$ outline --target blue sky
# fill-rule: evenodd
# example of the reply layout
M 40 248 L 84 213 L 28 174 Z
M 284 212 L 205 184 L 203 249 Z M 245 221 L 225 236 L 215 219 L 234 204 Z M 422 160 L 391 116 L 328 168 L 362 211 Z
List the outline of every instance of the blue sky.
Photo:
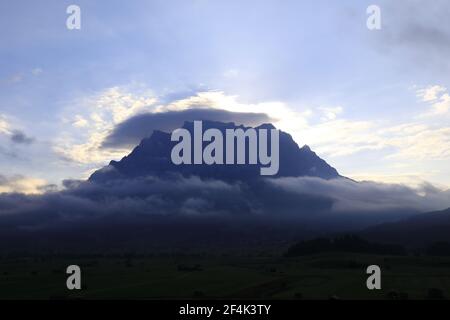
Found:
M 198 106 L 244 112 L 264 112 L 276 120 L 274 125 L 292 134 L 300 145 L 307 144 L 344 175 L 354 178 L 416 185 L 426 181 L 443 188 L 450 187 L 450 92 L 450 24 L 447 20 L 450 4 L 446 0 L 418 1 L 236 1 L 41 1 L 5 0 L 0 3 L 0 177 L 0 191 L 41 192 L 46 184 L 59 184 L 66 178 L 82 179 L 95 169 L 128 153 L 129 149 L 99 149 L 103 139 L 117 124 L 139 113 L 189 109 Z M 366 28 L 366 9 L 371 3 L 381 7 L 382 30 L 371 31 Z M 71 3 L 81 7 L 81 30 L 67 30 L 66 25 L 66 9 Z

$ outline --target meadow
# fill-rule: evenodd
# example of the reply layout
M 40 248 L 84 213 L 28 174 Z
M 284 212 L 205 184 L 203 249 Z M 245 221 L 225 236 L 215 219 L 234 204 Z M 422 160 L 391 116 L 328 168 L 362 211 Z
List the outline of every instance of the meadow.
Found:
M 386 256 L 339 253 L 320 254 L 302 257 L 289 258 L 268 254 L 210 254 L 204 253 L 189 255 L 179 254 L 88 256 L 54 256 L 46 255 L 29 257 L 13 256 L 3 256 L 0 261 L 0 299 L 150 299 L 154 300 L 189 299 L 354 299 L 435 299 L 444 298 L 450 294 L 450 257 L 400 256 Z M 80 265 L 82 272 L 82 290 L 69 291 L 66 287 L 66 267 L 72 264 Z M 380 265 L 382 272 L 382 290 L 369 291 L 366 286 L 366 267 L 373 264 Z

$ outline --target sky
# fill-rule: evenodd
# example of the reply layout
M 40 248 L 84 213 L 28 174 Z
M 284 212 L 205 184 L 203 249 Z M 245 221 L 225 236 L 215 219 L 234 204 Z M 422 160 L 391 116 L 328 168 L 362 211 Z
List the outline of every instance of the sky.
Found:
M 414 186 L 427 182 L 443 189 L 450 187 L 450 43 L 449 2 L 445 0 L 373 1 L 271 1 L 138 0 L 126 1 L 44 1 L 5 0 L 0 4 L 0 192 L 39 193 L 52 188 L 58 188 L 64 179 L 85 179 L 95 170 L 126 155 L 132 149 L 131 145 L 104 145 L 111 134 L 125 122 L 141 115 L 204 108 L 246 113 L 266 114 L 276 127 L 291 134 L 300 146 L 307 145 L 342 174 L 354 179 L 403 184 Z M 68 30 L 66 7 L 76 3 L 81 9 L 81 30 Z M 381 8 L 381 30 L 367 29 L 367 7 L 374 4 Z

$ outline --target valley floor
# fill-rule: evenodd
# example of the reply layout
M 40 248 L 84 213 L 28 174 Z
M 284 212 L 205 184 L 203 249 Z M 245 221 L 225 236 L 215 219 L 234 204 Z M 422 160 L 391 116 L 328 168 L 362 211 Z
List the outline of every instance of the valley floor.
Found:
M 204 255 L 108 256 L 60 257 L 36 256 L 32 258 L 12 257 L 1 257 L 0 272 L 0 299 L 218 299 L 225 298 L 248 299 L 328 299 L 334 296 L 341 299 L 386 299 L 395 298 L 426 299 L 431 295 L 436 299 L 441 295 L 450 296 L 450 258 L 385 256 L 334 253 L 295 258 L 285 258 L 272 256 Z M 79 291 L 70 291 L 66 289 L 66 266 L 76 264 L 81 267 L 83 289 Z M 366 267 L 373 264 L 380 265 L 382 272 L 382 290 L 370 291 L 366 288 Z

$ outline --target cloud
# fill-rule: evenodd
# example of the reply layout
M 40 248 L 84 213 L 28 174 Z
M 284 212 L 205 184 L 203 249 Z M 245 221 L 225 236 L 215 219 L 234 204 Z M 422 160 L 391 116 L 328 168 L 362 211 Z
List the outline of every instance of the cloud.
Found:
M 450 51 L 450 44 L 448 40 L 450 36 L 450 29 L 449 25 L 441 22 L 447 20 L 447 13 L 450 8 L 449 2 L 445 0 L 438 0 L 425 4 L 420 0 L 414 0 L 406 2 L 387 2 L 382 6 L 383 22 L 384 26 L 380 34 L 384 44 L 388 46 L 387 52 L 391 55 L 393 50 L 400 54 L 403 62 L 411 63 L 414 68 L 420 67 L 425 68 L 433 68 L 435 72 L 446 72 L 450 66 L 447 58 Z
M 201 105 L 214 109 L 221 109 L 233 112 L 250 112 L 257 110 L 266 114 L 272 119 L 276 127 L 291 134 L 299 144 L 308 144 L 320 155 L 330 159 L 341 157 L 348 157 L 361 152 L 373 152 L 384 153 L 378 157 L 385 159 L 399 159 L 408 160 L 412 158 L 424 160 L 439 159 L 445 159 L 449 157 L 447 150 L 450 150 L 446 128 L 425 122 L 411 121 L 398 124 L 392 124 L 382 120 L 376 121 L 368 121 L 364 119 L 348 119 L 343 116 L 344 108 L 340 106 L 331 107 L 327 106 L 319 106 L 314 109 L 308 108 L 302 111 L 295 111 L 282 102 L 271 102 L 252 104 L 240 103 L 237 96 L 229 96 L 219 91 L 201 92 L 186 98 L 158 107 L 158 111 L 177 110 L 188 110 L 196 106 Z M 434 93 L 438 98 L 435 102 L 437 107 L 446 99 L 442 100 L 442 86 L 436 86 L 417 92 L 430 100 Z
M 422 114 L 418 113 L 409 120 L 397 124 L 385 120 L 371 121 L 348 119 L 341 116 L 343 108 L 318 108 L 323 114 L 320 118 L 320 122 L 316 123 L 307 122 L 301 133 L 301 138 L 320 154 L 328 158 L 348 157 L 360 152 L 377 152 L 380 159 L 387 160 L 397 159 L 411 163 L 411 159 L 415 159 L 416 163 L 420 161 L 445 160 L 450 158 L 450 130 L 446 125 L 436 121 L 433 117 L 440 116 L 440 120 L 450 111 L 450 96 L 444 86 L 434 85 L 417 90 L 416 94 L 422 102 L 427 103 L 429 110 Z M 294 131 L 293 137 L 297 136 Z
M 431 172 L 430 171 L 422 172 L 398 172 L 398 170 L 403 168 L 403 165 L 395 166 L 392 167 L 396 170 L 392 173 L 361 172 L 353 173 L 352 178 L 357 181 L 368 181 L 387 184 L 399 184 L 408 186 L 416 189 L 425 183 L 428 183 L 422 178 Z M 445 185 L 440 188 L 445 189 Z M 404 167 L 409 168 L 407 166 Z
M 11 133 L 11 137 L 10 138 L 12 142 L 19 144 L 31 144 L 34 140 L 34 139 L 25 135 L 26 134 L 19 130 L 15 130 Z
M 417 95 L 422 101 L 427 103 L 431 106 L 430 110 L 426 112 L 419 115 L 419 117 L 425 118 L 428 117 L 441 116 L 450 114 L 450 95 L 446 87 L 435 85 L 431 86 L 417 90 Z
M 390 158 L 399 158 L 405 160 L 415 159 L 417 160 L 448 159 L 450 156 L 450 127 L 435 127 L 418 123 L 409 123 L 398 126 L 389 128 L 384 131 L 385 144 L 396 148 L 397 152 L 389 155 Z
M 72 125 L 77 128 L 83 128 L 88 126 L 89 124 L 88 120 L 86 120 L 83 116 L 79 115 L 76 115 L 73 121 Z
M 413 46 L 422 50 L 432 49 L 434 52 L 441 51 L 448 52 L 450 48 L 447 40 L 449 35 L 447 30 L 438 26 L 434 26 L 430 24 L 426 25 L 423 23 L 416 20 L 412 19 L 404 27 L 395 37 L 400 45 L 408 45 Z M 448 3 L 444 6 L 448 7 Z
M 409 120 L 396 123 L 391 120 L 381 119 L 374 121 L 346 117 L 343 106 L 319 106 L 294 109 L 282 101 L 273 101 L 250 103 L 241 101 L 238 96 L 228 95 L 221 91 L 209 91 L 191 92 L 186 96 L 172 95 L 164 97 L 155 97 L 146 87 L 112 87 L 89 97 L 80 99 L 65 111 L 60 135 L 55 139 L 54 150 L 63 158 L 83 166 L 88 175 L 96 168 L 106 165 L 111 159 L 119 159 L 126 155 L 142 138 L 150 136 L 154 129 L 169 131 L 181 126 L 185 120 L 193 120 L 198 117 L 239 123 L 264 122 L 271 122 L 278 128 L 291 134 L 299 145 L 307 144 L 330 163 L 341 162 L 341 170 L 351 177 L 355 170 L 350 164 L 345 168 L 345 163 L 354 163 L 355 154 L 368 153 L 386 163 L 394 161 L 409 161 L 414 158 L 416 167 L 422 167 L 431 161 L 448 159 L 450 147 L 447 126 L 417 114 Z M 443 86 L 434 85 L 417 90 L 416 95 L 430 107 L 428 113 L 447 110 L 448 94 Z M 430 175 L 421 179 L 428 180 Z M 415 169 L 408 168 L 408 173 Z
M 338 107 L 319 107 L 319 109 L 323 114 L 322 121 L 324 121 L 335 120 L 339 114 L 340 114 L 343 112 L 343 108 L 340 106 L 336 106 Z
M 450 110 L 450 95 L 447 93 L 441 96 L 439 101 L 433 104 L 433 114 L 436 115 L 441 115 L 448 114 Z
M 329 119 L 317 124 L 309 125 L 302 133 L 303 141 L 307 141 L 310 146 L 320 154 L 332 157 L 348 156 L 362 151 L 371 150 L 378 150 L 383 149 L 386 145 L 382 138 L 376 134 L 376 129 L 377 125 L 375 122 L 341 119 Z
M 281 121 L 285 122 L 289 120 L 293 122 L 297 120 L 297 125 L 303 123 L 302 118 L 302 113 L 291 109 L 288 105 L 280 101 L 271 101 L 255 103 L 244 103 L 240 101 L 238 96 L 234 95 L 227 95 L 225 92 L 216 90 L 212 90 L 208 91 L 200 91 L 183 98 L 174 100 L 162 105 L 157 106 L 154 112 L 181 111 L 200 108 L 207 109 L 215 109 L 238 113 L 263 113 L 265 114 L 277 123 Z
M 154 105 L 157 100 L 149 90 L 136 90 L 137 94 L 127 87 L 112 87 L 99 92 L 87 97 L 83 97 L 66 107 L 61 117 L 62 119 L 60 134 L 53 143 L 53 149 L 61 158 L 81 164 L 92 165 L 102 165 L 110 160 L 123 156 L 129 149 L 106 150 L 101 148 L 102 144 L 105 139 L 113 130 L 116 125 L 140 113 L 144 113 L 153 110 Z
M 213 109 L 206 109 L 191 109 L 179 111 L 173 111 L 153 113 L 149 113 L 137 115 L 117 125 L 113 130 L 105 139 L 102 144 L 102 147 L 111 148 L 128 148 L 133 147 L 139 143 L 143 138 L 148 137 L 152 134 L 153 130 L 159 130 L 169 132 L 181 127 L 185 121 L 202 120 L 208 120 L 224 122 L 232 122 L 249 126 L 253 126 L 274 121 L 266 115 L 261 113 L 255 113 L 231 112 L 223 110 Z
M 10 138 L 8 139 L 12 142 L 16 144 L 31 144 L 34 140 L 34 139 L 28 136 L 22 131 L 18 129 L 14 129 L 11 124 L 9 118 L 4 115 L 0 115 L 0 133 L 5 135 Z
M 0 133 L 6 134 L 10 134 L 10 125 L 7 120 L 5 116 L 4 115 L 0 115 Z
M 37 76 L 41 75 L 43 73 L 43 69 L 42 69 L 38 67 L 35 68 L 31 70 L 32 75 Z
M 42 179 L 26 177 L 20 175 L 8 176 L 0 175 L 0 193 L 12 193 L 35 194 L 41 194 L 47 185 L 46 181 Z
M 418 122 L 410 122 L 395 126 L 391 126 L 363 121 L 349 121 L 340 119 L 320 124 L 312 127 L 305 133 L 304 137 L 319 153 L 329 157 L 335 157 L 350 156 L 358 152 L 367 151 L 383 151 L 387 152 L 381 157 L 385 159 L 400 159 L 406 161 L 413 159 L 418 160 L 450 159 L 450 128 L 429 125 Z
M 440 95 L 440 93 L 445 92 L 448 90 L 444 87 L 439 85 L 433 85 L 425 88 L 419 89 L 417 92 L 417 96 L 423 100 L 421 101 L 428 102 L 433 101 L 437 99 Z
M 423 211 L 429 211 L 446 208 L 450 206 L 450 190 L 445 191 L 435 187 L 427 183 L 423 183 L 419 187 L 414 188 L 399 184 L 390 184 L 365 181 L 356 183 L 347 179 L 342 179 L 324 180 L 316 178 L 281 178 L 268 181 L 284 190 L 299 194 L 322 195 L 327 195 L 333 199 L 333 206 L 332 211 L 339 212 L 373 212 L 414 210 Z
M 119 250 L 125 246 L 149 249 L 148 244 L 155 246 L 169 246 L 173 243 L 190 245 L 197 240 L 201 243 L 243 243 L 265 241 L 278 237 L 285 241 L 290 237 L 329 231 L 346 231 L 410 216 L 415 213 L 450 207 L 450 191 L 444 191 L 426 183 L 417 188 L 369 182 L 358 183 L 347 179 L 325 180 L 309 177 L 264 179 L 248 182 L 227 182 L 219 180 L 171 175 L 163 178 L 150 176 L 131 179 L 108 181 L 104 183 L 70 180 L 64 181 L 65 190 L 58 191 L 42 182 L 35 190 L 46 191 L 41 194 L 27 195 L 20 193 L 0 193 L 0 248 L 42 248 L 46 250 L 56 247 L 93 250 L 104 248 Z M 17 184 L 21 177 L 8 178 L 0 176 L 0 188 Z
M 249 124 L 277 120 L 280 115 L 284 120 L 297 126 L 303 122 L 284 104 L 277 102 L 254 104 L 243 104 L 238 102 L 236 96 L 227 96 L 223 92 L 215 91 L 199 92 L 192 95 L 162 104 L 157 104 L 158 100 L 148 89 L 129 87 L 112 87 L 91 96 L 80 99 L 66 108 L 62 116 L 61 134 L 54 141 L 54 151 L 64 159 L 87 165 L 103 165 L 110 160 L 120 158 L 127 154 L 139 140 L 150 135 L 155 128 L 168 130 L 183 125 L 183 116 L 189 117 L 200 116 L 222 121 L 231 121 Z
M 191 177 L 172 176 L 163 178 L 147 176 L 134 179 L 110 181 L 106 183 L 100 183 L 81 181 L 65 181 L 65 190 L 57 192 L 51 187 L 43 186 L 44 182 L 40 183 L 40 190 L 51 190 L 40 195 L 28 195 L 13 193 L 0 194 L 0 228 L 7 224 L 10 232 L 27 228 L 40 229 L 63 230 L 77 226 L 89 227 L 96 221 L 101 224 L 96 228 L 103 228 L 114 222 L 120 227 L 114 231 L 120 233 L 125 225 L 135 225 L 134 232 L 147 228 L 155 223 L 166 221 L 172 225 L 183 224 L 186 217 L 195 217 L 196 221 L 213 221 L 218 218 L 225 219 L 222 228 L 237 227 L 245 221 L 250 222 L 253 227 L 264 221 L 271 221 L 272 228 L 285 224 L 290 227 L 310 225 L 320 229 L 326 226 L 344 230 L 358 226 L 362 226 L 383 221 L 390 221 L 419 212 L 440 209 L 450 206 L 450 191 L 444 191 L 429 184 L 424 184 L 417 188 L 412 188 L 400 185 L 365 182 L 357 183 L 347 179 L 326 180 L 305 177 L 293 178 L 262 179 L 256 182 L 227 182 L 211 179 L 203 180 L 195 176 Z M 10 186 L 13 182 L 17 185 L 21 177 L 7 178 L 0 176 L 0 186 Z M 187 226 L 178 232 L 193 232 Z

